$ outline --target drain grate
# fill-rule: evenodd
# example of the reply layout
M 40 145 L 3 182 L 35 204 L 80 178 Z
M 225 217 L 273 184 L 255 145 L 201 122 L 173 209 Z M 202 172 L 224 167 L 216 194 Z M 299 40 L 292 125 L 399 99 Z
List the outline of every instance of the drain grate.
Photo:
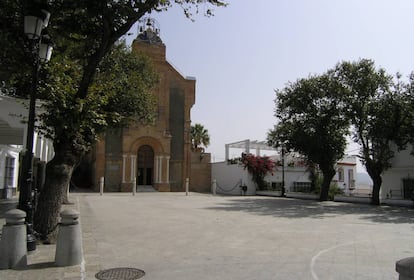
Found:
M 145 275 L 145 272 L 142 270 L 134 268 L 114 268 L 110 269 L 102 270 L 95 275 L 95 279 L 96 278 L 100 280 L 133 280 L 141 278 Z

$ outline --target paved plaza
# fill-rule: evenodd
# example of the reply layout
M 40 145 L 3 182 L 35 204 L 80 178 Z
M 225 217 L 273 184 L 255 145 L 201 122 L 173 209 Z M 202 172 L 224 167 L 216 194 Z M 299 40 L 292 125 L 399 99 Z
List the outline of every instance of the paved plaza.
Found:
M 255 279 L 272 280 L 303 279 L 318 280 L 339 279 L 382 280 L 399 279 L 395 269 L 395 262 L 400 259 L 414 256 L 413 219 L 414 210 L 410 208 L 327 202 L 283 198 L 251 196 L 240 197 L 216 196 L 192 193 L 188 196 L 182 193 L 138 193 L 134 196 L 129 193 L 114 193 L 101 195 L 93 193 L 76 193 L 69 196 L 75 204 L 70 206 L 80 212 L 83 240 L 84 264 L 59 269 L 53 265 L 55 245 L 39 245 L 37 250 L 29 256 L 29 267 L 24 270 L 0 270 L 0 279 L 96 279 L 95 274 L 103 269 L 127 267 L 141 269 L 147 274 L 141 279 L 152 280 Z M 0 214 L 0 221 L 4 225 L 3 213 Z

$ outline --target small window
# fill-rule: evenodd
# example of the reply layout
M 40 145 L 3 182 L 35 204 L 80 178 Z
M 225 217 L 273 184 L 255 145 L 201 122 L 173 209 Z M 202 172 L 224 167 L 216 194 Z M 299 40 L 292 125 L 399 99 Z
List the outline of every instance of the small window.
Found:
M 338 168 L 338 180 L 339 182 L 343 182 L 344 180 L 344 171 L 342 167 L 340 168 Z
M 6 157 L 5 166 L 4 189 L 5 187 L 5 189 L 12 188 L 13 188 L 14 177 L 15 163 L 15 158 L 11 157 Z

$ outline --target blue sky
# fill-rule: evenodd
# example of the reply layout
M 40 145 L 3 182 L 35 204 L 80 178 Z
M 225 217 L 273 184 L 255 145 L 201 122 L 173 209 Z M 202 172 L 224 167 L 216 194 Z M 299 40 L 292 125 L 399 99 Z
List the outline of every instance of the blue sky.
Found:
M 314 74 L 320 74 L 344 60 L 351 61 L 366 58 L 373 59 L 377 66 L 384 67 L 390 75 L 399 72 L 406 76 L 414 70 L 414 0 L 260 0 L 255 1 L 237 0 L 228 0 L 229 6 L 225 8 L 216 8 L 214 17 L 208 18 L 198 15 L 194 17 L 195 22 L 186 19 L 179 7 L 175 7 L 165 12 L 151 15 L 160 25 L 160 36 L 167 48 L 167 60 L 185 76 L 196 76 L 196 103 L 192 110 L 192 123 L 200 123 L 208 129 L 211 139 L 211 144 L 206 150 L 212 154 L 213 161 L 224 161 L 224 144 L 246 139 L 257 140 L 265 140 L 268 131 L 277 122 L 273 115 L 274 109 L 275 89 L 283 88 L 288 82 Z M 135 26 L 127 40 L 129 43 L 135 38 L 137 31 Z M 350 146 L 349 151 L 356 148 Z

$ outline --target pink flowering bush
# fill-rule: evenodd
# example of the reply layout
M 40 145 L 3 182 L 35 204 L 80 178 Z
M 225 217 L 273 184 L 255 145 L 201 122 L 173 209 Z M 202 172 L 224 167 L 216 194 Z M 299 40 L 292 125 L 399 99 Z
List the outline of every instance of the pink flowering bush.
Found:
M 247 154 L 243 153 L 239 163 L 253 176 L 253 180 L 256 184 L 258 189 L 261 189 L 265 187 L 264 177 L 268 174 L 272 174 L 276 166 L 276 163 L 268 157 L 264 156 L 265 157 L 257 156 L 251 154 Z

